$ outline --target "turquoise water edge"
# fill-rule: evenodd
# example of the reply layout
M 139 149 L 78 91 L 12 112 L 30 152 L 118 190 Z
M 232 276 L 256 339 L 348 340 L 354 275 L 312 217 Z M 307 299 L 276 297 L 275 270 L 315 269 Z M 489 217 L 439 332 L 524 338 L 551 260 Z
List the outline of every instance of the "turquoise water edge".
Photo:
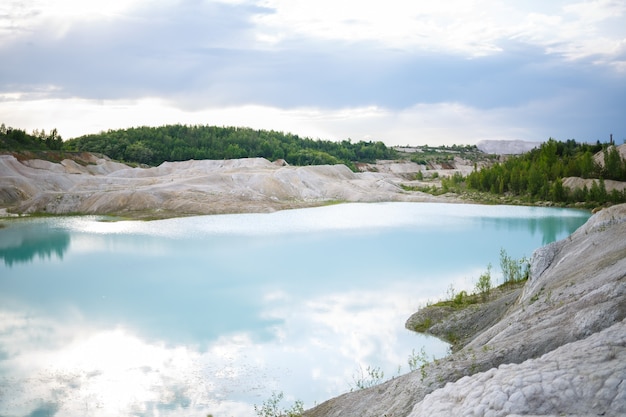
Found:
M 501 279 L 498 263 L 501 248 L 514 258 L 529 257 L 536 248 L 569 235 L 589 218 L 589 212 L 570 209 L 418 203 L 379 203 L 371 204 L 347 204 L 263 214 L 204 216 L 152 221 L 102 221 L 103 217 L 87 216 L 4 220 L 0 235 L 0 416 L 115 416 L 132 415 L 143 416 L 254 416 L 254 408 L 276 392 L 284 393 L 287 405 L 298 398 L 308 407 L 354 388 L 362 370 L 370 366 L 384 371 L 385 379 L 409 371 L 408 357 L 423 348 L 432 357 L 443 357 L 449 348 L 443 341 L 404 330 L 404 320 L 427 302 L 445 298 L 448 288 L 472 290 L 479 275 L 491 264 L 495 280 Z

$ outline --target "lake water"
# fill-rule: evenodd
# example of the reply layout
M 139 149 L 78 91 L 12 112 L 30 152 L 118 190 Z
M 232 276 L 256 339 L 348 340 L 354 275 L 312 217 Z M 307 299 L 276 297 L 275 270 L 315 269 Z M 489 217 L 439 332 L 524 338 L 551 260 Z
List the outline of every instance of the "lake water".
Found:
M 105 222 L 99 217 L 40 218 L 4 221 L 0 237 L 0 416 L 207 416 L 255 416 L 253 404 L 261 405 L 273 392 L 285 394 L 284 408 L 298 398 L 308 407 L 354 388 L 367 366 L 383 371 L 386 379 L 408 371 L 408 356 L 424 348 L 429 356 L 444 357 L 448 348 L 444 342 L 404 330 L 404 321 L 423 304 L 445 298 L 448 288 L 472 290 L 477 277 L 492 263 L 494 280 L 499 280 L 499 254 L 502 247 L 514 258 L 529 257 L 536 248 L 570 234 L 588 219 L 589 212 L 565 209 L 409 203 L 348 204 L 264 214 L 204 216 L 146 222 L 129 221 Z

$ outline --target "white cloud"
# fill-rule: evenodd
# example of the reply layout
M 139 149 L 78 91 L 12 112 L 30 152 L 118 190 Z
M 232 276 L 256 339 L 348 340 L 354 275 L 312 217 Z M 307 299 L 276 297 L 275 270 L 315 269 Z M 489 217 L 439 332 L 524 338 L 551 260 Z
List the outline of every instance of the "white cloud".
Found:
M 615 51 L 615 45 L 624 39 L 626 28 L 614 30 L 605 22 L 618 20 L 625 13 L 626 3 L 613 0 L 601 0 L 572 3 L 567 1 L 545 2 L 504 3 L 491 0 L 477 0 L 471 1 L 451 0 L 435 2 L 394 0 L 383 2 L 364 2 L 356 0 L 335 1 L 331 0 L 266 0 L 259 3 L 276 11 L 272 14 L 261 15 L 256 18 L 260 30 L 259 38 L 273 42 L 289 42 L 291 38 L 304 37 L 351 42 L 374 42 L 390 47 L 456 53 L 468 56 L 481 56 L 501 52 L 503 48 L 502 43 L 512 39 L 522 40 L 532 45 L 540 46 L 550 53 L 561 53 L 570 58 L 580 58 L 598 54 L 612 55 Z
M 622 17 L 626 12 L 626 3 L 620 0 L 586 0 L 588 1 L 578 2 L 570 4 L 566 4 L 563 8 L 565 12 L 573 14 L 579 19 L 589 22 L 600 22 L 604 20 Z
M 553 99 L 527 102 L 516 106 L 482 109 L 457 102 L 419 103 L 407 108 L 396 110 L 374 106 L 352 107 L 333 109 L 314 107 L 284 108 L 255 105 L 245 105 L 186 111 L 165 100 L 154 98 L 134 100 L 109 100 L 57 99 L 26 101 L 6 99 L 0 102 L 0 112 L 6 125 L 27 130 L 57 128 L 64 139 L 111 129 L 139 126 L 158 126 L 177 123 L 195 125 L 238 126 L 295 133 L 303 136 L 328 140 L 381 140 L 390 146 L 401 145 L 473 144 L 484 139 L 514 139 L 541 141 L 551 137 L 562 139 L 596 140 L 601 138 L 584 136 L 590 131 L 582 129 L 584 124 L 589 124 L 593 115 L 583 108 L 576 110 L 576 104 L 587 99 L 579 93 L 574 93 Z
M 269 8 L 274 9 L 276 13 L 258 16 L 256 20 L 264 34 L 271 33 L 271 39 L 287 41 L 292 37 L 300 36 L 353 42 L 370 41 L 393 47 L 406 48 L 418 48 L 428 50 L 442 49 L 457 52 L 466 52 L 472 55 L 480 55 L 499 48 L 492 42 L 499 37 L 505 26 L 492 20 L 494 13 L 487 14 L 484 1 L 415 2 L 400 0 L 392 0 L 384 2 L 365 2 L 354 0 L 341 1 L 323 0 L 313 2 L 306 0 L 269 0 L 260 3 Z M 481 17 L 479 21 L 472 17 Z
M 222 126 L 240 126 L 297 133 L 307 137 L 335 140 L 382 140 L 389 145 L 446 144 L 471 144 L 482 139 L 515 139 L 542 140 L 547 138 L 534 136 L 536 132 L 525 126 L 522 121 L 514 123 L 515 109 L 503 109 L 499 111 L 482 110 L 455 103 L 418 104 L 406 109 L 394 110 L 371 106 L 335 109 L 309 108 L 282 109 L 268 106 L 249 105 L 207 109 L 195 111 L 184 111 L 163 100 L 153 98 L 137 100 L 104 100 L 64 99 L 29 101 L 6 100 L 0 103 L 0 111 L 4 116 L 3 122 L 10 126 L 28 130 L 57 128 L 64 139 L 104 130 L 144 125 L 151 126 L 180 123 L 185 124 L 206 124 Z
M 435 2 L 399 0 L 390 0 L 383 2 L 364 2 L 356 0 L 215 0 L 194 3 L 184 0 L 170 0 L 155 2 L 148 0 L 95 0 L 86 2 L 75 0 L 10 0 L 0 5 L 0 39 L 10 39 L 43 27 L 48 35 L 61 36 L 67 33 L 73 25 L 92 21 L 141 20 L 157 11 L 166 16 L 169 10 L 178 17 L 181 12 L 199 13 L 203 10 L 212 10 L 212 5 L 220 4 L 230 7 L 257 7 L 256 12 L 246 8 L 246 19 L 257 26 L 251 29 L 255 38 L 266 45 L 287 45 L 307 39 L 373 43 L 380 46 L 412 50 L 445 52 L 475 57 L 497 53 L 503 50 L 502 43 L 514 38 L 543 48 L 550 53 L 561 53 L 573 59 L 600 54 L 614 56 L 617 46 L 626 36 L 622 18 L 626 12 L 626 3 L 618 0 L 601 0 L 574 2 L 568 0 L 517 2 L 501 2 L 493 0 L 447 0 Z M 250 37 L 238 39 L 241 47 L 262 47 L 250 44 Z
M 624 39 L 625 29 L 616 24 L 626 12 L 626 4 L 616 0 L 602 0 L 575 2 L 563 0 L 551 2 L 534 1 L 521 3 L 499 2 L 492 0 L 448 0 L 435 2 L 396 0 L 381 2 L 364 2 L 356 0 L 214 0 L 192 5 L 186 0 L 171 0 L 156 2 L 145 0 L 78 1 L 74 0 L 34 0 L 24 1 L 10 0 L 0 5 L 0 37 L 7 39 L 44 27 L 50 36 L 61 36 L 67 33 L 73 25 L 93 21 L 108 21 L 124 19 L 140 20 L 157 10 L 173 10 L 176 15 L 189 6 L 188 13 L 196 13 L 204 8 L 209 11 L 212 3 L 235 7 L 255 6 L 259 9 L 248 17 L 256 26 L 253 30 L 256 38 L 266 44 L 285 45 L 307 39 L 373 43 L 381 46 L 413 50 L 446 52 L 472 56 L 490 55 L 502 51 L 502 43 L 513 38 L 546 48 L 548 52 L 564 53 L 572 59 L 601 53 L 610 55 L 616 43 Z M 250 47 L 250 39 L 246 39 L 246 47 Z
M 43 0 L 8 0 L 0 4 L 0 41 L 7 41 L 21 35 L 30 33 L 34 30 L 44 27 L 49 35 L 56 36 L 63 36 L 71 26 L 77 22 L 83 23 L 91 21 L 118 19 L 142 3 L 146 4 L 147 0 L 92 0 L 88 1 L 74 0 L 55 0 L 51 1 Z
M 626 3 L 608 0 L 600 0 L 566 4 L 556 13 L 548 13 L 534 12 L 530 13 L 521 21 L 513 38 L 521 40 L 545 48 L 546 52 L 560 54 L 570 59 L 578 59 L 601 55 L 605 57 L 597 63 L 609 63 L 615 59 L 619 59 L 619 46 L 626 38 L 626 30 L 623 25 L 622 17 L 626 12 Z M 621 26 L 615 27 L 616 21 Z

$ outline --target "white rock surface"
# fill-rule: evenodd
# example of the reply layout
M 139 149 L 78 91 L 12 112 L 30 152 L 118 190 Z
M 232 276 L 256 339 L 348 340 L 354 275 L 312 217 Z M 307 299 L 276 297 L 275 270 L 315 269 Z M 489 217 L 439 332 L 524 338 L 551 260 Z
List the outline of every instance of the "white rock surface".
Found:
M 589 191 L 592 187 L 594 182 L 599 186 L 599 180 L 591 179 L 585 179 L 578 177 L 567 177 L 562 180 L 563 186 L 568 188 L 572 190 L 577 189 L 582 189 L 586 186 Z M 626 182 L 620 181 L 608 180 L 604 180 L 606 192 L 610 192 L 616 190 L 622 192 L 626 187 Z
M 626 322 L 622 321 L 585 339 L 561 347 L 536 359 L 531 359 L 519 364 L 506 364 L 472 376 L 462 378 L 426 396 L 410 413 L 409 417 L 434 416 L 450 416 L 454 415 L 495 417 L 517 415 L 614 415 L 626 415 Z

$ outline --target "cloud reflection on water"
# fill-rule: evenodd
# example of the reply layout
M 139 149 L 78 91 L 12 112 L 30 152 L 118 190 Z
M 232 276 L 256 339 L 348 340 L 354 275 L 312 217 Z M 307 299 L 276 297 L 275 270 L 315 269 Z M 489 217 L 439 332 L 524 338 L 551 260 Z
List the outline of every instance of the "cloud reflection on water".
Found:
M 304 399 L 306 406 L 349 390 L 358 367 L 381 366 L 387 378 L 394 375 L 399 365 L 406 372 L 408 354 L 424 345 L 431 354 L 443 354 L 447 346 L 436 339 L 420 337 L 403 329 L 404 322 L 419 306 L 443 296 L 452 282 L 456 290 L 467 289 L 508 238 L 525 251 L 538 245 L 528 234 L 542 233 L 543 216 L 558 222 L 571 217 L 581 224 L 586 218 L 575 211 L 452 205 L 398 204 L 354 204 L 253 215 L 208 216 L 150 222 L 102 222 L 96 217 L 45 219 L 51 230 L 68 232 L 69 242 L 61 262 L 33 261 L 31 265 L 16 265 L 0 278 L 0 415 L 112 416 L 125 415 L 254 415 L 252 404 L 261 404 L 274 391 L 283 391 L 288 399 Z
M 266 294 L 263 315 L 277 323 L 271 330 L 273 337 L 260 341 L 245 331 L 224 336 L 205 347 L 148 341 L 139 337 L 130 328 L 95 328 L 77 315 L 56 320 L 30 312 L 3 311 L 0 346 L 9 356 L 0 362 L 4 377 L 0 377 L 3 395 L 0 401 L 0 415 L 27 414 L 43 408 L 57 416 L 84 414 L 96 416 L 131 415 L 174 416 L 189 413 L 223 415 L 254 415 L 251 403 L 261 404 L 273 390 L 282 391 L 290 398 L 304 399 L 310 407 L 314 402 L 349 390 L 354 372 L 360 366 L 371 364 L 382 367 L 390 378 L 400 364 L 407 371 L 406 360 L 418 337 L 402 329 L 401 324 L 412 305 L 398 305 L 398 298 L 410 288 L 400 286 L 385 292 L 364 290 L 357 293 L 340 293 L 308 300 L 289 294 Z M 446 350 L 445 344 L 433 339 L 427 349 L 442 356 Z
M 557 213 L 554 209 L 537 207 L 497 206 L 431 203 L 421 205 L 418 215 L 411 209 L 416 203 L 395 203 L 351 203 L 298 210 L 287 210 L 270 213 L 231 214 L 196 216 L 191 223 L 188 218 L 176 218 L 150 222 L 126 221 L 99 221 L 98 217 L 90 216 L 68 219 L 59 219 L 60 225 L 74 231 L 99 234 L 141 234 L 174 238 L 201 238 L 213 235 L 241 235 L 272 236 L 286 234 L 318 232 L 333 230 L 352 230 L 386 228 L 409 226 L 431 229 L 454 229 L 467 226 L 468 219 L 481 218 L 506 226 L 511 219 L 518 219 L 520 227 L 529 227 L 527 221 L 534 218 L 540 224 L 553 218 L 564 219 L 570 218 L 575 222 L 583 215 L 579 210 L 561 210 Z M 537 224 L 529 226 L 534 230 L 541 233 L 541 228 Z

